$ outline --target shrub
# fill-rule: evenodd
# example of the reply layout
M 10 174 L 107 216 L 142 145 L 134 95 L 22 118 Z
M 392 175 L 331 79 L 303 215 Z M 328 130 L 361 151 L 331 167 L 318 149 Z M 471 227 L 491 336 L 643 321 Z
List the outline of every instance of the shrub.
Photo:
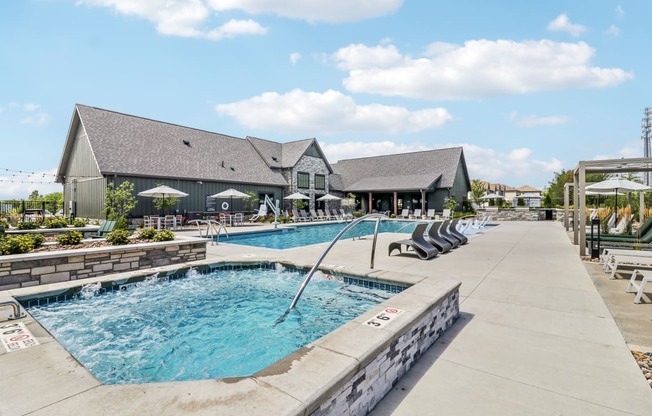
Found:
M 71 230 L 56 237 L 59 244 L 66 245 L 75 245 L 80 243 L 83 238 L 83 236 L 81 232 L 75 230 Z
M 130 231 L 123 229 L 115 229 L 107 235 L 106 240 L 110 242 L 113 245 L 124 245 L 129 244 Z
M 87 225 L 88 221 L 87 219 L 81 218 L 77 218 L 72 221 L 72 225 L 75 227 L 84 227 Z
M 38 228 L 38 224 L 34 222 L 28 221 L 20 221 L 19 223 L 18 221 L 16 228 L 20 230 L 25 230 L 34 229 Z
M 139 233 L 139 237 L 143 239 L 147 239 L 149 240 L 153 239 L 157 232 L 154 228 L 149 227 L 147 228 L 143 228 Z
M 33 241 L 33 249 L 38 248 L 42 246 L 45 240 L 45 238 L 42 234 L 38 233 L 33 233 L 35 234 L 29 234 Z
M 175 239 L 175 237 L 174 233 L 170 230 L 163 230 L 156 233 L 153 238 L 154 241 L 171 241 Z
M 9 222 L 4 218 L 0 218 L 0 227 L 4 227 L 5 229 L 9 229 Z
M 128 222 L 126 218 L 125 217 L 121 217 L 117 219 L 115 223 L 115 229 L 123 230 L 127 230 L 128 228 Z
M 34 249 L 35 242 L 31 235 L 16 235 L 14 236 L 8 236 L 4 238 L 0 239 L 0 250 L 3 255 L 19 254 L 26 253 Z
M 50 228 L 66 228 L 68 224 L 68 222 L 66 219 L 62 218 L 48 217 L 44 222 L 45 227 Z

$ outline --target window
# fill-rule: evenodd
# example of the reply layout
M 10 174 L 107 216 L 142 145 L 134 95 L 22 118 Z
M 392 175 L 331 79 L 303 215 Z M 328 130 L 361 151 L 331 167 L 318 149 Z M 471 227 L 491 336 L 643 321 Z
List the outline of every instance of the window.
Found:
M 325 175 L 317 174 L 315 174 L 315 189 L 318 190 L 325 190 Z
M 310 177 L 309 173 L 303 172 L 298 172 L 297 175 L 297 187 L 300 188 L 306 188 L 306 189 L 310 187 Z

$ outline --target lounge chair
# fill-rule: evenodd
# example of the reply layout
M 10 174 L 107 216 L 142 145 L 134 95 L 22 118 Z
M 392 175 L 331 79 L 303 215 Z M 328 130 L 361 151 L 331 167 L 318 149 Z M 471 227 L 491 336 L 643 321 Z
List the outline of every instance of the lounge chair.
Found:
M 421 209 L 415 209 L 413 213 L 412 218 L 419 219 L 420 219 L 422 215 L 421 213 Z
M 344 219 L 343 215 L 338 214 L 337 210 L 335 209 L 331 209 L 331 217 L 339 221 L 343 220 Z
M 600 256 L 600 262 L 602 262 L 604 271 L 607 271 L 609 267 L 608 266 L 612 261 L 614 255 L 635 256 L 644 257 L 648 257 L 652 258 L 652 251 L 647 251 L 628 249 L 617 249 L 609 247 L 605 248 Z
M 100 226 L 95 235 L 92 236 L 92 238 L 106 238 L 106 237 L 115 227 L 116 221 L 112 221 L 106 220 L 101 223 Z
M 607 269 L 611 269 L 610 279 L 616 279 L 616 274 L 619 268 L 623 267 L 642 268 L 652 268 L 652 257 L 641 256 L 627 255 L 613 255 L 610 263 L 607 263 Z
M 451 244 L 453 248 L 457 248 L 461 243 L 461 241 L 452 235 L 448 230 L 451 220 L 449 219 L 450 220 L 445 220 L 442 224 L 439 230 L 440 235 L 447 241 Z
M 312 210 L 309 210 L 310 214 L 310 218 L 314 221 L 321 221 L 326 219 L 321 215 L 318 215 L 314 209 L 310 209 Z
M 317 214 L 325 220 L 330 220 L 332 219 L 330 214 L 329 214 L 327 210 L 326 211 L 319 209 L 317 210 Z
M 304 222 L 309 220 L 305 217 L 302 217 L 296 209 L 293 209 L 292 212 L 293 216 L 292 217 L 293 222 Z
M 429 243 L 436 247 L 440 253 L 446 253 L 452 249 L 452 245 L 439 234 L 439 230 L 442 224 L 442 221 L 434 221 L 431 225 L 427 232 L 426 237 Z
M 447 208 L 445 209 L 443 209 L 442 217 L 445 219 L 450 219 L 451 215 L 451 209 Z
M 632 220 L 632 216 L 630 215 L 626 215 L 621 218 L 617 225 L 613 228 L 608 230 L 608 234 L 613 235 L 622 235 L 626 230 L 627 226 L 630 222 Z
M 636 291 L 636 295 L 633 303 L 641 303 L 641 297 L 645 292 L 645 288 L 647 283 L 652 282 L 652 272 L 635 269 L 632 273 L 626 292 L 629 293 Z M 639 275 L 643 278 L 640 284 L 637 283 L 637 278 Z
M 340 211 L 344 220 L 348 219 L 352 219 L 353 217 L 354 216 L 350 213 L 347 213 L 343 210 L 345 209 L 340 208 Z
M 637 232 L 632 235 L 623 234 L 621 235 L 601 235 L 601 241 L 608 242 L 640 243 L 648 243 L 652 242 L 652 218 L 649 218 L 640 226 Z
M 251 216 L 248 220 L 250 222 L 255 222 L 259 219 L 266 216 L 267 214 L 267 205 L 265 204 L 261 204 L 257 213 Z
M 435 209 L 428 209 L 427 212 L 426 216 L 430 219 L 435 219 L 436 215 L 435 213 Z
M 437 256 L 439 252 L 437 248 L 432 245 L 426 240 L 424 236 L 428 223 L 418 223 L 415 228 L 410 239 L 406 239 L 393 242 L 389 244 L 389 248 L 388 255 L 391 255 L 392 251 L 396 249 L 401 253 L 401 246 L 405 244 L 407 253 L 407 248 L 412 248 L 419 258 L 425 260 L 433 258 Z
M 400 218 L 408 219 L 409 217 L 409 209 L 403 209 L 400 215 Z
M 458 218 L 451 221 L 449 229 L 449 233 L 454 237 L 460 240 L 460 245 L 463 245 L 468 243 L 468 237 L 467 237 L 462 233 L 458 230 L 458 224 L 460 220 L 459 218 Z

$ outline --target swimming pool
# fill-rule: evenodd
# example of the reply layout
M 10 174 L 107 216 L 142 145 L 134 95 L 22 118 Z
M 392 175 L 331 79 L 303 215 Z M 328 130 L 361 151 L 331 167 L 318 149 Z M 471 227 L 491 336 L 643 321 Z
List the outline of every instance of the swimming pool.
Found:
M 364 281 L 348 276 L 335 277 L 318 272 L 306 289 L 301 301 L 282 323 L 274 324 L 288 306 L 303 278 L 304 271 L 282 267 L 279 263 L 250 266 L 205 266 L 200 272 L 192 271 L 184 275 L 172 275 L 170 279 L 147 279 L 138 283 L 132 281 L 103 285 L 87 285 L 80 293 L 53 298 L 21 300 L 30 313 L 79 361 L 103 383 L 114 384 L 193 380 L 251 375 L 326 334 L 402 290 L 401 286 Z
M 332 241 L 339 232 L 345 227 L 348 223 L 329 223 L 325 224 L 315 224 L 292 227 L 284 227 L 273 231 L 252 233 L 235 234 L 226 239 L 222 238 L 220 242 L 276 249 L 286 249 Z M 413 231 L 415 222 L 401 221 L 382 221 L 378 232 L 394 232 L 409 233 Z M 345 233 L 343 238 L 351 238 L 366 235 L 373 235 L 376 221 L 364 221 Z

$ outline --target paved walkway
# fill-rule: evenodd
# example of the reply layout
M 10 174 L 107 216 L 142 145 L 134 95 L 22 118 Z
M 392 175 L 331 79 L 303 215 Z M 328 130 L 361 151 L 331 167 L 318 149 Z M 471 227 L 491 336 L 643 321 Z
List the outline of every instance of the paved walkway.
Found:
M 533 415 L 569 414 L 614 415 L 623 414 L 652 415 L 652 391 L 635 361 L 615 321 L 561 225 L 554 222 L 505 222 L 483 235 L 475 236 L 468 245 L 430 261 L 420 261 L 409 255 L 387 257 L 386 246 L 398 236 L 383 234 L 379 237 L 376 270 L 398 270 L 434 278 L 451 278 L 461 281 L 461 316 L 454 326 L 431 348 L 373 411 L 372 416 L 399 415 Z M 311 265 L 324 249 L 323 245 L 280 251 L 227 245 L 209 247 L 209 256 L 217 260 L 238 257 L 278 258 Z M 372 273 L 369 267 L 370 239 L 337 243 L 324 261 L 360 273 Z M 652 321 L 648 321 L 647 331 L 652 332 Z

